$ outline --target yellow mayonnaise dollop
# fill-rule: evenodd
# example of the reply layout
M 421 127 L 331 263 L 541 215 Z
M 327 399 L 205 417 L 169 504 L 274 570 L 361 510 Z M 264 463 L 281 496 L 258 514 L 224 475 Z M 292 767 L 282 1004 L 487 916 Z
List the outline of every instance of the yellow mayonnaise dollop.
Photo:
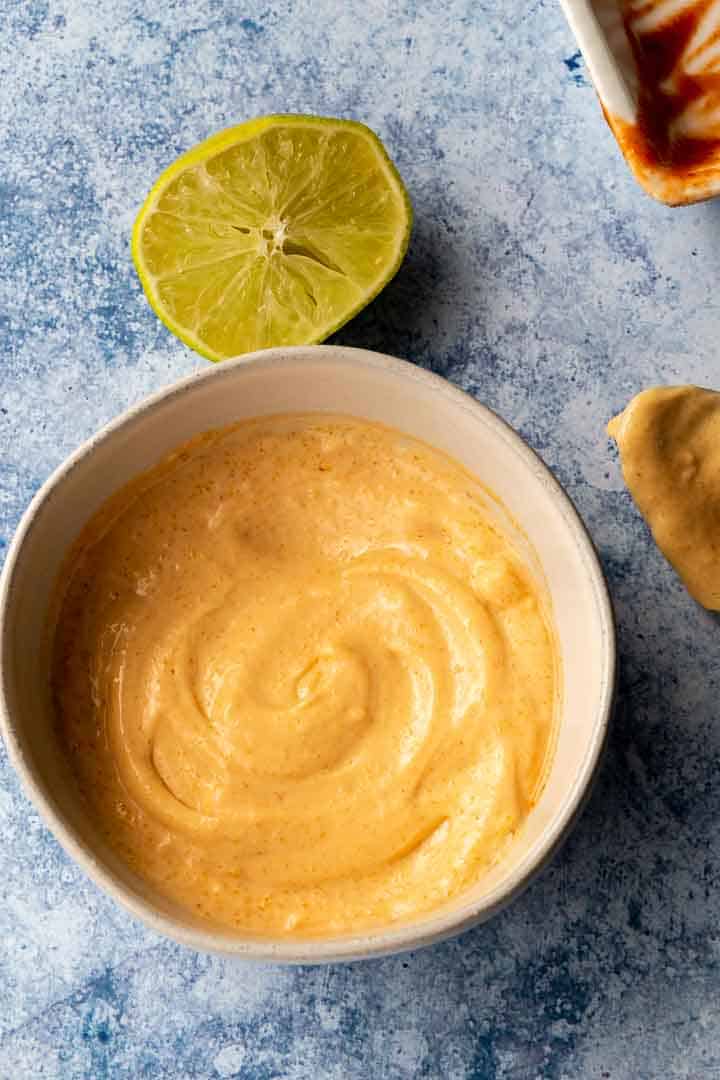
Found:
M 653 387 L 637 395 L 622 412 L 609 423 L 608 432 L 618 445 L 625 482 L 652 531 L 655 541 L 680 576 L 691 595 L 706 608 L 720 611 L 720 393 L 692 386 Z
M 462 467 L 426 445 L 378 424 L 316 414 L 259 419 L 201 436 L 124 489 L 84 528 L 58 589 L 54 682 L 61 738 L 91 814 L 114 849 L 161 893 L 213 922 L 259 933 L 336 934 L 425 912 L 473 884 L 499 856 L 530 810 L 545 776 L 554 730 L 557 652 L 544 590 L 499 525 L 498 504 Z

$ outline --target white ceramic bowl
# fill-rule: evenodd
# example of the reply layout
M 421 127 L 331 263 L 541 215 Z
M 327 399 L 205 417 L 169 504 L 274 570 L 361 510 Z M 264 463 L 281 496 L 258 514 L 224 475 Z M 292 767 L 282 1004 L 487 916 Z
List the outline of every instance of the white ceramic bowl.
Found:
M 605 738 L 614 689 L 615 647 L 611 605 L 595 551 L 572 505 L 540 460 L 502 420 L 442 379 L 401 361 L 360 350 L 330 347 L 273 349 L 204 370 L 153 396 L 105 427 L 53 474 L 27 509 L 8 554 L 0 586 L 0 676 L 2 732 L 11 758 L 33 802 L 60 843 L 100 887 L 154 929 L 192 947 L 278 962 L 317 962 L 365 957 L 429 944 L 488 918 L 522 890 L 567 833 L 592 779 Z M 415 922 L 333 939 L 296 941 L 241 936 L 201 923 L 162 898 L 136 877 L 100 841 L 82 811 L 71 776 L 55 742 L 48 685 L 49 645 L 41 644 L 49 597 L 63 555 L 87 519 L 112 492 L 194 434 L 246 417 L 280 412 L 317 410 L 348 414 L 384 422 L 433 444 L 460 460 L 502 499 L 535 548 L 549 585 L 562 654 L 563 700 L 556 754 L 543 794 L 505 858 L 477 886 L 444 909 Z

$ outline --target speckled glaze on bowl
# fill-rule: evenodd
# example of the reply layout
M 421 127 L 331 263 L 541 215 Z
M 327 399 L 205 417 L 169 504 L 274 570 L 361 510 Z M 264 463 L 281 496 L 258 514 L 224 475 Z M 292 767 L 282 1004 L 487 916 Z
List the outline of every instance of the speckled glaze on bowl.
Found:
M 611 604 L 594 548 L 573 506 L 541 461 L 501 419 L 447 382 L 404 361 L 356 349 L 320 346 L 269 350 L 210 367 L 158 393 L 109 424 L 68 459 L 43 486 L 24 515 L 7 556 L 0 584 L 0 720 L 7 749 L 27 792 L 56 838 L 96 884 L 150 927 L 190 947 L 264 961 L 314 963 L 362 958 L 428 945 L 491 917 L 526 886 L 566 835 L 584 799 L 597 766 L 608 726 L 615 682 L 615 641 Z M 54 738 L 48 674 L 50 647 L 44 629 L 52 587 L 65 552 L 85 522 L 111 493 L 194 434 L 244 418 L 288 411 L 328 411 L 384 422 L 429 442 L 460 460 L 501 498 L 537 552 L 551 595 L 562 657 L 563 679 L 562 708 L 555 756 L 543 794 L 503 859 L 470 891 L 419 920 L 340 937 L 305 940 L 265 938 L 216 929 L 169 902 L 140 880 L 103 844 L 82 809 L 72 777 Z

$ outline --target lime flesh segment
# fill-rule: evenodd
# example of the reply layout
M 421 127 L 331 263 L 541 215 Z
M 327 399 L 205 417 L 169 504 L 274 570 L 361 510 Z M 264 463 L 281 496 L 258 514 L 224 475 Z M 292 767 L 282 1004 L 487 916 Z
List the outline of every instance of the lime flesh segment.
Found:
M 372 299 L 397 271 L 407 247 L 413 214 L 406 190 L 378 138 L 366 126 L 350 121 L 280 115 L 253 121 L 216 135 L 184 155 L 162 174 L 150 193 L 134 225 L 132 251 L 138 272 L 151 305 L 166 325 L 191 347 L 214 361 L 265 347 L 321 342 Z

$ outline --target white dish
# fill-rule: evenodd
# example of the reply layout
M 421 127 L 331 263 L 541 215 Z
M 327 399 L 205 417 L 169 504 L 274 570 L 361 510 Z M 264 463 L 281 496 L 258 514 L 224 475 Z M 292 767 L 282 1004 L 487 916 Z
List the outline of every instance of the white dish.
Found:
M 720 94 L 716 91 L 720 65 L 720 0 L 711 0 L 709 6 L 701 0 L 559 0 L 584 57 L 607 120 L 634 175 L 649 194 L 670 206 L 702 201 L 720 194 Z M 698 161 L 679 164 L 651 160 L 642 150 L 644 142 L 641 129 L 641 81 L 630 35 L 642 46 L 643 40 L 657 48 L 659 33 L 671 34 L 683 18 L 689 30 L 683 43 L 672 42 L 679 52 L 671 72 L 662 82 L 662 101 L 659 89 L 644 87 L 650 98 L 643 107 L 652 109 L 654 89 L 659 113 L 673 109 L 672 129 L 676 139 L 691 139 L 707 149 Z M 690 84 L 695 95 L 704 81 L 710 89 L 686 103 L 683 96 Z
M 44 485 L 26 512 L 9 551 L 0 584 L 0 721 L 8 751 L 29 795 L 63 847 L 99 886 L 152 928 L 191 947 L 275 962 L 316 962 L 372 956 L 432 943 L 490 917 L 523 889 L 567 833 L 593 778 L 607 731 L 615 680 L 615 644 L 612 614 L 606 586 L 593 546 L 571 503 L 539 459 L 502 420 L 445 381 L 402 361 L 355 349 L 320 346 L 269 350 L 207 369 L 164 390 L 118 418 L 81 447 Z M 289 411 L 330 411 L 381 421 L 431 443 L 459 459 L 502 499 L 535 548 L 549 586 L 562 653 L 563 701 L 555 758 L 542 796 L 506 856 L 473 890 L 419 921 L 339 938 L 318 940 L 274 940 L 233 934 L 194 919 L 153 892 L 104 847 L 83 813 L 67 766 L 55 743 L 49 688 L 49 644 L 41 644 L 49 599 L 62 558 L 87 519 L 112 492 L 194 434 L 247 417 Z

